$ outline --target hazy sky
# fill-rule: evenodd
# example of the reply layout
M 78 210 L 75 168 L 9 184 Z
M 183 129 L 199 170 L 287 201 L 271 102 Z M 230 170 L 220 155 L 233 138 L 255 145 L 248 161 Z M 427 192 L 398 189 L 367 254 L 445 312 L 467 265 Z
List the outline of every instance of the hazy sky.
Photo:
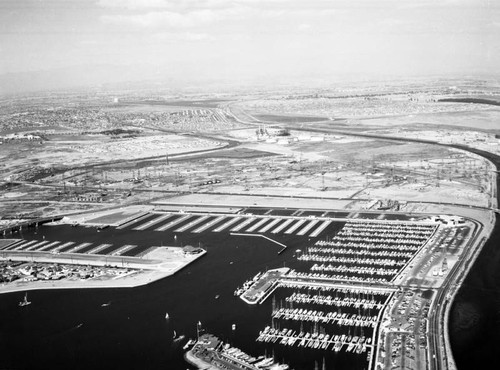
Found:
M 292 77 L 312 75 L 338 76 L 345 75 L 404 75 L 497 73 L 500 65 L 500 1 L 494 0 L 206 0 L 0 0 L 0 73 L 46 70 L 65 67 L 104 65 L 130 65 L 137 76 L 155 71 L 166 76 L 212 77 L 259 76 L 278 74 Z

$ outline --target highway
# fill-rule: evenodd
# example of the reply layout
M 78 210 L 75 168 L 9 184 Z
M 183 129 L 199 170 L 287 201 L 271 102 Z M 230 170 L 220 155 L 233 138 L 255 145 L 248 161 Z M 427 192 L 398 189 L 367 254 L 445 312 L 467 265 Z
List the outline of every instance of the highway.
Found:
M 465 278 L 468 271 L 473 264 L 476 258 L 470 258 L 478 255 L 485 241 L 485 237 L 482 238 L 481 243 L 477 244 L 477 240 L 483 230 L 483 225 L 476 221 L 471 220 L 475 225 L 474 235 L 469 242 L 467 246 L 477 246 L 473 248 L 464 247 L 464 251 L 459 260 L 452 268 L 449 273 L 442 286 L 436 290 L 436 296 L 434 297 L 430 312 L 428 332 L 429 346 L 428 351 L 429 365 L 429 369 L 434 370 L 440 370 L 448 367 L 449 362 L 448 357 L 453 355 L 446 352 L 447 346 L 447 329 L 445 319 L 445 313 L 448 307 L 452 302 L 451 297 L 454 293 L 453 288 L 458 289 L 461 283 Z

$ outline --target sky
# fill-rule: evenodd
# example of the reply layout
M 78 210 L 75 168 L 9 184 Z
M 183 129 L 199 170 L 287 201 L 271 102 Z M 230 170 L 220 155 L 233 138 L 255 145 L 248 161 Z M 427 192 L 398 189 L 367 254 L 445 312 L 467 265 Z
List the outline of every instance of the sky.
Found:
M 139 79 L 153 76 L 182 79 L 247 79 L 280 76 L 294 80 L 320 76 L 326 79 L 350 76 L 362 77 L 497 74 L 500 61 L 500 1 L 494 0 L 211 0 L 0 0 L 0 75 L 24 72 L 44 71 L 55 78 L 63 78 L 56 71 L 63 69 L 82 74 L 95 70 L 122 74 L 121 78 Z

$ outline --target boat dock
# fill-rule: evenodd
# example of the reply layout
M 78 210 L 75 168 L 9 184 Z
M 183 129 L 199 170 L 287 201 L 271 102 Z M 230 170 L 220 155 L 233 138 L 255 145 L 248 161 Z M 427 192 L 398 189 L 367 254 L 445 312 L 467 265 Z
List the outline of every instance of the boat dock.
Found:
M 257 341 L 262 342 L 278 343 L 283 345 L 300 347 L 323 350 L 329 350 L 337 352 L 343 350 L 346 352 L 351 352 L 360 354 L 365 353 L 368 349 L 373 350 L 373 346 L 370 338 L 366 338 L 363 336 L 337 335 L 331 336 L 328 334 L 322 334 L 306 332 L 302 332 L 298 333 L 287 328 L 280 330 L 267 327 L 260 332 Z

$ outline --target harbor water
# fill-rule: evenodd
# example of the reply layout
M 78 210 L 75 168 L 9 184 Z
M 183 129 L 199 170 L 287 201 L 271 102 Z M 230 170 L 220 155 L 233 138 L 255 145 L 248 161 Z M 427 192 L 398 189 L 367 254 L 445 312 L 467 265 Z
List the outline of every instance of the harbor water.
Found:
M 256 356 L 266 354 L 297 369 L 314 369 L 317 361 L 321 367 L 323 359 L 316 350 L 281 347 L 270 348 L 255 342 L 260 330 L 271 323 L 272 305 L 271 299 L 260 305 L 248 305 L 234 295 L 234 289 L 262 270 L 286 266 L 294 268 L 299 263 L 294 256 L 295 250 L 309 242 L 307 237 L 281 235 L 279 241 L 289 246 L 285 252 L 277 255 L 281 247 L 262 238 L 236 237 L 226 233 L 178 234 L 163 232 L 142 232 L 109 228 L 98 232 L 93 228 L 62 226 L 42 226 L 35 230 L 24 231 L 24 239 L 36 239 L 104 243 L 108 242 L 149 246 L 154 245 L 200 245 L 209 252 L 203 257 L 171 277 L 140 287 L 129 289 L 74 289 L 29 291 L 30 306 L 19 308 L 18 303 L 25 294 L 21 292 L 0 295 L 0 328 L 1 368 L 36 368 L 45 363 L 52 368 L 96 369 L 100 368 L 145 369 L 181 369 L 192 368 L 184 361 L 182 348 L 188 339 L 197 337 L 196 324 L 200 321 L 205 330 L 215 334 L 228 343 Z M 363 369 L 367 367 L 366 356 L 334 352 L 326 354 L 325 363 L 336 368 Z M 332 225 L 329 232 L 334 232 L 340 225 Z
M 448 329 L 454 358 L 458 369 L 463 370 L 489 368 L 497 368 L 500 361 L 498 357 L 498 349 L 500 347 L 500 223 L 497 216 L 493 232 L 471 269 L 454 300 L 451 311 Z M 500 166 L 500 157 L 479 150 L 467 149 L 492 161 L 498 170 Z M 500 189 L 500 179 L 497 175 L 497 189 Z M 497 200 L 500 204 L 499 195 L 497 190 Z
M 313 243 L 307 236 L 281 235 L 275 238 L 289 247 L 280 255 L 281 247 L 262 238 L 232 236 L 227 233 L 184 233 L 106 229 L 97 232 L 95 228 L 60 226 L 43 226 L 18 235 L 28 240 L 37 239 L 96 243 L 133 244 L 146 248 L 153 245 L 175 246 L 200 245 L 208 251 L 207 255 L 173 276 L 145 286 L 131 289 L 66 289 L 29 292 L 30 306 L 19 307 L 18 303 L 25 295 L 21 292 L 0 295 L 0 345 L 3 350 L 0 359 L 0 368 L 36 368 L 43 364 L 50 364 L 50 368 L 111 368 L 182 369 L 191 368 L 183 359 L 183 345 L 197 334 L 197 323 L 201 321 L 203 329 L 216 335 L 226 342 L 254 356 L 267 355 L 296 369 L 313 369 L 325 363 L 327 368 L 346 369 L 367 369 L 366 355 L 273 345 L 256 342 L 260 330 L 271 323 L 273 308 L 270 299 L 260 305 L 247 305 L 233 294 L 235 289 L 258 272 L 285 266 L 301 270 L 301 262 L 294 256 L 295 251 Z M 459 292 L 452 308 L 449 328 L 452 346 L 459 369 L 477 368 L 477 364 L 491 364 L 500 341 L 497 335 L 500 324 L 500 271 L 497 267 L 500 263 L 500 233 L 497 227 Z M 336 222 L 321 235 L 327 238 L 337 232 L 344 223 Z M 286 299 L 278 295 L 277 300 Z

